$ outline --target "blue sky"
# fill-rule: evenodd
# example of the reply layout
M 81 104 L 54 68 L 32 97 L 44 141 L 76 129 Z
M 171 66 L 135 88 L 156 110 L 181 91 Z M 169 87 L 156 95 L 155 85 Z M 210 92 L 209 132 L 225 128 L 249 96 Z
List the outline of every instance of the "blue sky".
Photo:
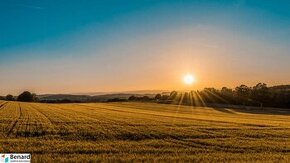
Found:
M 12 1 L 0 1 L 0 74 L 2 82 L 0 93 L 17 93 L 25 89 L 30 89 L 38 93 L 44 93 L 94 91 L 116 91 L 138 89 L 183 89 L 179 84 L 179 75 L 189 72 L 194 73 L 200 80 L 196 87 L 213 86 L 218 87 L 224 85 L 231 87 L 238 83 L 253 84 L 258 81 L 263 81 L 270 84 L 286 84 L 290 83 L 290 77 L 286 77 L 289 69 L 288 62 L 290 58 L 288 53 L 290 42 L 290 3 L 286 1 L 251 1 L 243 0 L 231 1 L 155 0 L 122 1 L 118 0 L 95 1 L 65 0 L 10 0 Z M 157 74 L 165 74 L 159 78 L 156 78 Z M 152 74 L 152 69 L 160 69 Z M 117 76 L 119 83 L 113 82 Z M 216 80 L 221 77 L 229 80 Z M 233 74 L 238 74 L 239 78 L 235 78 Z M 172 70 L 170 75 L 166 70 Z M 175 64 L 178 68 L 170 67 Z M 228 64 L 220 64 L 224 61 Z M 68 79 L 62 77 L 68 75 Z

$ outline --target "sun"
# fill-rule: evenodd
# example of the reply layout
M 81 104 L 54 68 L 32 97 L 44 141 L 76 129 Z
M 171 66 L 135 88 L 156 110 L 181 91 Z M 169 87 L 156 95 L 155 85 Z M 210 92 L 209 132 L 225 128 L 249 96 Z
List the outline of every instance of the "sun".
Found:
M 194 76 L 191 74 L 187 74 L 183 76 L 183 82 L 187 85 L 191 85 L 196 81 Z

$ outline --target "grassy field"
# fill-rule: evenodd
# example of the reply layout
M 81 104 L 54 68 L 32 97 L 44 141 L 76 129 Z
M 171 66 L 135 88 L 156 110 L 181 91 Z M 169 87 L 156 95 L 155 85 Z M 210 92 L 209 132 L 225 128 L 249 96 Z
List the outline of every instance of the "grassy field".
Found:
M 119 161 L 178 162 L 188 161 L 219 162 L 223 161 L 232 162 L 290 162 L 290 110 L 274 109 L 250 110 L 252 109 L 207 108 L 147 103 L 96 103 L 60 104 L 20 103 L 0 101 L 0 152 L 31 152 L 33 162 L 87 161 L 99 161 L 114 162 Z

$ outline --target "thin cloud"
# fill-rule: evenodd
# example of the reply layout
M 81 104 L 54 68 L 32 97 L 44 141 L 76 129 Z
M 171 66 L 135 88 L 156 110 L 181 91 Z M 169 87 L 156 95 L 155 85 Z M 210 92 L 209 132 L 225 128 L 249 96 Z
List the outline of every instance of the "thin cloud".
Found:
M 17 4 L 23 7 L 34 9 L 36 9 L 40 10 L 45 9 L 39 6 L 31 5 L 21 4 Z

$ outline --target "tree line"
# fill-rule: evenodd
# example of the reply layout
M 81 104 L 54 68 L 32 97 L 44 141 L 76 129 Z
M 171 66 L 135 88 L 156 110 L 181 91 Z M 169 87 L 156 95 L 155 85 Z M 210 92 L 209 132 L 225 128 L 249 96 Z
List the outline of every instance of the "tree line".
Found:
M 9 94 L 4 97 L 3 98 L 1 95 L 0 100 L 15 101 L 28 102 L 37 102 L 38 100 L 38 99 L 35 93 L 32 93 L 28 91 L 24 91 L 24 92 L 18 95 L 19 96 L 14 96 L 10 94 Z
M 159 103 L 178 104 L 184 105 L 203 106 L 213 104 L 219 104 L 242 105 L 246 106 L 273 107 L 281 107 L 290 108 L 290 85 L 284 85 L 271 87 L 267 87 L 267 84 L 263 83 L 259 83 L 252 87 L 244 85 L 244 84 L 236 87 L 233 89 L 225 87 L 220 89 L 210 88 L 205 88 L 200 91 L 195 91 L 183 92 L 173 91 L 168 94 L 156 94 L 155 98 L 141 97 L 135 97 L 133 96 L 128 99 L 130 101 L 154 101 Z
M 176 104 L 198 106 L 207 106 L 213 104 L 218 104 L 241 105 L 248 106 L 271 107 L 279 107 L 290 108 L 290 85 L 284 85 L 269 87 L 264 83 L 259 83 L 252 87 L 250 87 L 243 84 L 234 88 L 234 89 L 223 87 L 221 89 L 209 88 L 205 88 L 200 91 L 191 91 L 187 92 L 173 91 L 169 93 L 165 94 L 156 94 L 155 97 L 141 96 L 132 96 L 127 99 L 117 98 L 110 99 L 106 102 L 131 101 L 154 102 L 161 103 Z M 69 99 L 65 99 L 53 101 L 42 101 L 37 98 L 36 94 L 28 91 L 24 91 L 24 92 L 17 96 L 10 95 L 10 94 L 5 97 L 0 96 L 0 100 L 16 101 L 29 102 L 54 102 L 59 103 L 82 102 L 78 101 Z M 81 101 L 84 102 L 93 102 L 91 101 Z

